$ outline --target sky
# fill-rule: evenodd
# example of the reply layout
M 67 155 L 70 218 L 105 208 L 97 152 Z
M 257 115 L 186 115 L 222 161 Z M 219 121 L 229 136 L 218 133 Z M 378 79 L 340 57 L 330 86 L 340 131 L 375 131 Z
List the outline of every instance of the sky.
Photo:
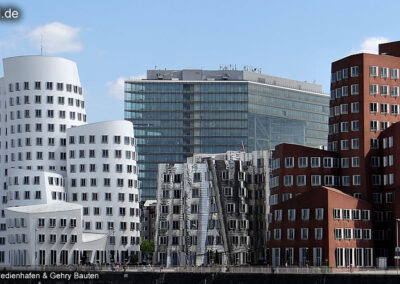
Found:
M 60 56 L 73 60 L 77 63 L 85 98 L 89 122 L 118 119 L 123 119 L 123 83 L 125 78 L 144 78 L 147 69 L 218 69 L 222 65 L 236 65 L 239 70 L 245 65 L 261 68 L 264 74 L 321 84 L 325 93 L 329 93 L 330 68 L 332 62 L 352 54 L 361 52 L 376 53 L 379 42 L 400 41 L 398 16 L 400 1 L 361 1 L 281 0 L 240 1 L 212 0 L 115 0 L 111 1 L 93 0 L 60 0 L 10 1 L 6 3 L 0 0 L 0 10 L 11 6 L 20 11 L 21 17 L 15 21 L 0 20 L 0 58 L 24 55 L 39 55 L 42 37 L 43 55 Z M 0 77 L 4 73 L 1 66 Z

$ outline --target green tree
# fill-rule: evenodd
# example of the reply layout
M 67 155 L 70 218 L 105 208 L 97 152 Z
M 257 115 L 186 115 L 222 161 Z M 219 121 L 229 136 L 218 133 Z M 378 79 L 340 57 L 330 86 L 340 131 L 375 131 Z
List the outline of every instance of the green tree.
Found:
M 140 248 L 141 252 L 145 255 L 147 259 L 151 259 L 150 255 L 154 252 L 155 248 L 154 241 L 152 240 L 145 240 L 141 242 Z

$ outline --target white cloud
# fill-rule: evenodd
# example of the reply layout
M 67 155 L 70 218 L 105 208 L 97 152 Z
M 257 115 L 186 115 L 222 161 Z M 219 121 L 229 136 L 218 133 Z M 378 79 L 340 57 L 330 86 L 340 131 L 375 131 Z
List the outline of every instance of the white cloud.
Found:
M 372 37 L 365 39 L 361 44 L 359 48 L 360 49 L 353 49 L 351 53 L 353 54 L 362 53 L 367 53 L 378 54 L 378 45 L 389 41 L 387 38 L 383 37 Z
M 82 45 L 79 39 L 79 34 L 81 30 L 79 27 L 72 27 L 59 22 L 53 22 L 36 28 L 30 31 L 27 36 L 39 49 L 42 41 L 44 54 L 51 54 L 67 52 L 78 52 L 82 50 Z
M 105 84 L 108 88 L 108 92 L 107 90 L 108 95 L 109 95 L 120 100 L 124 100 L 124 84 L 125 80 L 140 80 L 146 78 L 146 75 L 142 74 L 142 75 L 128 77 L 120 77 L 113 81 L 109 81 Z

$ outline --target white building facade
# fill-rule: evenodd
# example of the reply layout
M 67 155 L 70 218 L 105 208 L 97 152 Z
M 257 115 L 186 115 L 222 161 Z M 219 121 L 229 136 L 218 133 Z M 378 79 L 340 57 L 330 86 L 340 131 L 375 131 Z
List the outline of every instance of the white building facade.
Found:
M 67 161 L 68 189 L 69 201 L 83 205 L 83 228 L 85 232 L 102 233 L 108 236 L 107 248 L 102 252 L 105 259 L 113 259 L 117 262 L 124 261 L 128 259 L 134 260 L 139 258 L 138 253 L 140 249 L 140 217 L 136 159 L 135 140 L 131 122 L 125 121 L 108 121 L 67 129 Z
M 124 121 L 107 122 L 90 125 L 86 124 L 86 111 L 77 67 L 75 63 L 64 58 L 43 56 L 22 56 L 3 59 L 4 77 L 0 79 L 0 167 L 1 205 L 0 234 L 0 265 L 65 264 L 74 264 L 79 251 L 79 259 L 85 258 L 87 262 L 107 262 L 127 259 L 126 255 L 113 259 L 107 246 L 110 240 L 110 233 L 106 225 L 99 230 L 86 229 L 85 222 L 95 223 L 101 218 L 105 221 L 105 215 L 84 214 L 84 222 L 81 217 L 89 205 L 80 198 L 72 201 L 73 194 L 69 182 L 68 174 L 73 175 L 75 179 L 98 179 L 94 172 L 89 172 L 90 165 L 94 163 L 99 170 L 105 162 L 101 158 L 85 160 L 85 156 L 76 155 L 77 165 L 84 164 L 88 166 L 88 172 L 72 172 L 67 170 L 68 160 L 68 151 L 87 152 L 94 150 L 92 146 L 80 144 L 76 150 L 67 140 L 67 131 L 78 137 L 82 133 L 101 136 L 101 131 L 105 130 L 110 137 L 118 136 L 129 137 L 129 145 L 125 145 L 123 140 L 118 150 L 135 152 L 135 144 L 132 125 Z M 126 179 L 126 187 L 120 188 L 116 185 L 109 186 L 112 195 L 118 196 L 117 190 L 122 189 L 127 196 L 123 207 L 138 209 L 137 190 L 135 154 L 130 160 L 121 162 L 125 168 L 123 173 L 109 172 L 109 178 L 113 180 Z M 138 212 L 134 211 L 135 215 L 129 220 L 128 231 L 131 222 L 135 223 L 133 231 L 129 235 L 129 242 L 122 248 L 116 241 L 116 250 L 121 251 L 138 250 L 139 222 Z M 74 215 L 76 227 L 58 226 L 63 217 L 71 218 L 70 214 Z M 104 203 L 104 192 L 98 192 L 98 201 L 90 204 L 104 210 L 108 205 Z M 39 219 L 55 216 L 56 220 L 50 228 L 45 220 L 44 226 L 38 226 Z M 93 197 L 94 190 L 89 186 L 81 186 L 80 192 L 87 191 L 87 196 Z M 33 232 L 36 236 L 44 235 L 44 241 L 32 240 Z M 128 189 L 128 179 L 134 180 L 132 187 Z M 115 164 L 114 157 L 110 157 L 109 164 Z M 110 151 L 116 150 L 117 146 L 108 146 Z M 128 165 L 133 169 L 131 173 L 126 172 Z M 115 223 L 121 216 L 114 215 Z M 89 243 L 95 244 L 91 252 Z M 67 238 L 77 235 L 72 241 Z M 102 190 L 103 186 L 99 184 L 97 188 Z M 69 227 L 76 233 L 68 232 Z M 134 235 L 134 245 L 130 245 Z M 134 194 L 131 200 L 128 194 Z M 25 226 L 20 225 L 22 219 Z

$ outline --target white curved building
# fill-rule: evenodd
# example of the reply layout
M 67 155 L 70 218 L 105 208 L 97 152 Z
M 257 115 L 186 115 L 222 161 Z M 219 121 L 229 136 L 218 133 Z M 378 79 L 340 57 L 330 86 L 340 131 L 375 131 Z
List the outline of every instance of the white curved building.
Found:
M 110 121 L 95 123 L 73 128 L 67 130 L 67 151 L 68 193 L 69 201 L 78 203 L 83 206 L 83 227 L 86 232 L 102 233 L 108 235 L 107 248 L 101 253 L 108 262 L 111 258 L 117 262 L 124 261 L 128 258 L 132 261 L 137 260 L 140 241 L 139 197 L 138 193 L 135 142 L 132 123 L 127 121 Z
M 60 57 L 36 56 L 21 56 L 3 59 L 4 77 L 0 79 L 0 184 L 1 188 L 0 249 L 0 265 L 63 264 L 76 263 L 84 255 L 89 262 L 109 262 L 114 251 L 118 251 L 115 261 L 121 261 L 139 251 L 139 218 L 135 153 L 135 149 L 132 124 L 125 121 L 104 122 L 86 125 L 86 111 L 77 67 L 74 62 Z M 76 233 L 77 237 L 70 249 L 65 239 L 65 226 L 38 226 L 33 224 L 40 219 L 52 216 L 68 216 L 71 210 L 80 226 Z M 106 188 L 99 181 L 105 176 L 103 172 L 90 172 L 92 165 L 99 171 L 105 162 L 113 166 L 122 164 L 123 172 L 109 171 L 108 178 L 114 182 L 122 179 L 124 184 L 120 186 L 115 183 Z M 106 149 L 110 152 L 122 151 L 124 155 L 123 159 L 114 158 L 114 154 L 104 160 L 97 152 Z M 31 230 L 34 226 L 36 234 L 43 234 L 46 241 L 39 243 L 37 239 L 33 240 Z M 83 186 L 73 187 L 68 184 L 72 179 L 89 181 Z M 87 164 L 87 171 L 69 171 L 75 165 Z M 21 218 L 25 219 L 30 225 L 9 227 Z M 107 146 L 101 143 L 101 136 L 109 136 L 111 142 Z M 122 137 L 120 145 L 111 143 L 114 136 Z M 88 144 L 79 144 L 80 135 L 86 137 Z M 125 216 L 119 216 L 119 207 L 125 208 Z M 40 259 L 33 257 L 35 251 L 40 248 Z M 73 136 L 77 136 L 77 144 L 68 143 Z M 108 222 L 115 222 L 114 229 L 108 230 Z M 107 206 L 113 208 L 113 215 L 107 215 Z M 126 222 L 126 230 L 119 230 L 121 222 Z M 111 193 L 111 201 L 105 200 L 105 193 Z M 96 158 L 89 157 L 92 149 L 96 151 Z M 24 235 L 31 235 L 23 241 L 17 242 Z M 96 137 L 96 143 L 90 143 L 92 135 Z M 75 252 L 67 254 L 63 252 L 73 248 Z M 130 152 L 130 159 L 125 159 L 125 152 Z M 129 137 L 129 145 L 124 144 L 125 137 Z M 89 197 L 87 201 L 82 198 L 84 193 Z M 102 222 L 100 229 L 96 229 L 98 222 Z M 69 156 L 72 151 L 76 151 L 76 156 Z M 93 180 L 99 180 L 95 188 Z M 95 243 L 90 250 L 89 242 Z M 78 188 L 80 196 L 75 199 Z M 115 244 L 108 243 L 115 238 Z M 18 232 L 10 234 L 10 229 Z M 97 202 L 93 199 L 97 193 Z M 81 151 L 88 153 L 82 156 Z

